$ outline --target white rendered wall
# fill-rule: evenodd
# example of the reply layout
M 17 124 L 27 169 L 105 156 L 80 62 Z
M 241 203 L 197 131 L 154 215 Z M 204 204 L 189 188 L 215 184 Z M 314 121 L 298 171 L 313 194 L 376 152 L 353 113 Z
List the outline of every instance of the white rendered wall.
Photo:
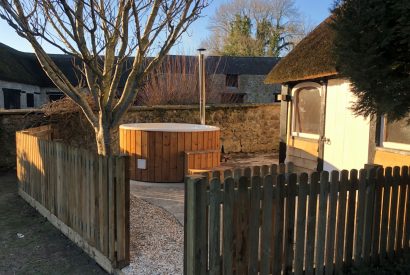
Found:
M 0 87 L 0 109 L 4 109 L 4 97 L 2 89 Z
M 20 90 L 26 92 L 20 94 L 20 104 L 21 104 L 20 108 L 26 108 L 27 106 L 27 102 L 26 95 L 27 93 L 34 94 L 34 107 L 36 108 L 48 102 L 48 98 L 45 92 L 45 89 L 42 89 L 38 86 L 31 85 L 13 82 L 9 82 L 0 80 L 0 108 L 3 109 L 4 107 L 4 97 L 2 89 L 4 88 L 9 89 L 15 89 Z

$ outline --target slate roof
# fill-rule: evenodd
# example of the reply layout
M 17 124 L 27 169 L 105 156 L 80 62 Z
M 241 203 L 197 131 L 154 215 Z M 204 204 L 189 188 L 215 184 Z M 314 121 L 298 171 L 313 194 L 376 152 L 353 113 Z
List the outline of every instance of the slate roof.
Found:
M 225 56 L 209 56 L 206 61 L 207 63 L 207 72 L 217 74 L 233 74 L 260 75 L 267 75 L 272 68 L 277 64 L 280 58 L 274 57 L 247 57 Z
M 42 87 L 52 87 L 54 86 L 42 69 L 34 53 L 26 53 L 18 51 L 4 44 L 0 43 L 0 80 L 36 85 Z M 219 56 L 206 56 L 206 70 L 208 74 L 231 74 L 266 75 L 276 64 L 280 58 L 266 57 L 241 57 Z M 186 72 L 193 73 L 197 71 L 198 56 L 190 56 L 168 55 L 162 65 L 162 70 L 167 71 L 172 70 L 176 73 Z M 60 54 L 50 54 L 51 58 L 55 61 L 56 65 L 61 69 L 73 84 L 77 84 L 79 79 L 79 75 L 74 66 L 74 60 L 71 56 Z M 185 66 L 177 66 L 173 65 L 167 66 L 173 62 L 175 64 L 181 64 L 185 63 Z M 125 82 L 126 76 L 125 72 L 120 85 Z
M 336 66 L 332 51 L 334 36 L 334 32 L 329 24 L 332 20 L 330 16 L 320 24 L 298 44 L 296 46 L 288 55 L 281 59 L 275 67 L 271 71 L 265 79 L 265 83 L 269 84 L 278 83 L 282 83 L 312 79 L 330 76 L 337 74 Z

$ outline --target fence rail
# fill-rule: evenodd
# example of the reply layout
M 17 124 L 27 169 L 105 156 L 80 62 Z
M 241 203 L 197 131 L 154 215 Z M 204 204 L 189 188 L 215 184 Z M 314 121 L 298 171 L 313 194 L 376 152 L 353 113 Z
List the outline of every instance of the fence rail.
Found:
M 328 274 L 341 273 L 353 265 L 377 263 L 393 258 L 410 249 L 410 180 L 407 167 L 382 168 L 370 170 L 348 170 L 307 174 L 283 173 L 285 167 L 262 168 L 256 167 L 243 170 L 225 171 L 223 175 L 215 174 L 211 177 L 195 176 L 186 179 L 186 217 L 185 274 L 282 274 L 292 273 L 297 274 Z
M 127 158 L 122 156 L 113 156 L 105 157 L 80 149 L 71 147 L 61 143 L 52 141 L 52 130 L 50 126 L 42 126 L 42 127 L 30 129 L 16 133 L 17 159 L 17 174 L 19 182 L 19 194 L 59 229 L 99 263 L 103 268 L 110 272 L 129 264 L 129 182 L 127 166 Z

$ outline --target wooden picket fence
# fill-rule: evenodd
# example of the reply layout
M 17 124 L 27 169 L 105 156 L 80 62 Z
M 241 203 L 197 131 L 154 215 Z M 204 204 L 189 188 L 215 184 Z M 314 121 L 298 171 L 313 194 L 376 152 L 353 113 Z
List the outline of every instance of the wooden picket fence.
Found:
M 336 171 L 307 174 L 283 173 L 286 169 L 273 166 L 248 168 L 244 170 L 226 171 L 220 175 L 216 173 L 210 177 L 193 176 L 186 179 L 186 209 L 185 274 L 290 274 L 341 274 L 353 265 L 378 263 L 397 257 L 404 251 L 409 251 L 410 229 L 410 180 L 407 167 L 382 168 L 369 170 Z
M 129 264 L 129 179 L 127 166 L 128 160 L 126 156 L 114 156 L 104 157 L 88 151 L 68 146 L 52 140 L 53 130 L 49 125 L 22 131 L 16 133 L 17 173 L 19 184 L 19 195 L 35 208 L 63 233 L 93 258 L 105 269 L 110 273 Z

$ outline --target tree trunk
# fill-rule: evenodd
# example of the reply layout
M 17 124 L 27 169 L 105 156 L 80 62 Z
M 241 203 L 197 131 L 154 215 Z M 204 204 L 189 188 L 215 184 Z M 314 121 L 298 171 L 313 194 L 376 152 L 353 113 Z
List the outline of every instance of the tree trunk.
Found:
M 109 124 L 107 120 L 104 115 L 100 114 L 99 119 L 99 126 L 95 128 L 95 132 L 97 148 L 99 156 L 100 155 L 106 156 L 110 154 L 111 154 L 111 138 Z
M 96 139 L 96 141 L 98 153 L 100 155 L 106 156 L 110 154 L 111 152 L 111 144 L 110 130 L 107 128 L 109 127 L 100 127 L 95 129 Z

